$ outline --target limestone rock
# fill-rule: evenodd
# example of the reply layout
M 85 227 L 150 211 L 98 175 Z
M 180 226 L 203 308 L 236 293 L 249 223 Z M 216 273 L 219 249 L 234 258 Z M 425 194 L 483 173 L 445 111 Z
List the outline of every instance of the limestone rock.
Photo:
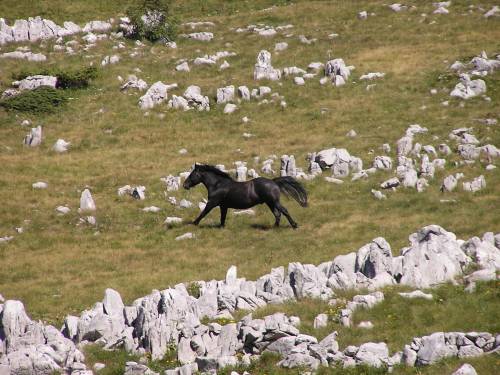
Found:
M 281 79 L 281 71 L 278 69 L 274 69 L 271 64 L 271 53 L 265 50 L 261 50 L 257 57 L 257 62 L 254 69 L 254 79 L 256 80 L 267 79 L 273 81 Z
M 84 189 L 81 194 L 79 212 L 90 211 L 95 211 L 96 207 L 93 199 L 89 189 Z
M 37 128 L 31 128 L 31 129 L 30 133 L 25 136 L 23 143 L 28 146 L 32 147 L 36 147 L 40 145 L 42 141 L 42 127 L 40 126 L 35 127 Z
M 63 139 L 58 139 L 54 145 L 53 146 L 53 150 L 58 153 L 62 153 L 67 151 L 69 146 L 71 145 L 71 143 L 66 141 Z

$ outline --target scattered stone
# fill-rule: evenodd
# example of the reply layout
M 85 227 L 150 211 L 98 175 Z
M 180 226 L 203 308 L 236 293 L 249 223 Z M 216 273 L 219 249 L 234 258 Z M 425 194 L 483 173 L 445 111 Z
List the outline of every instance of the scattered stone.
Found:
M 452 375 L 477 375 L 477 373 L 473 366 L 469 364 L 465 363 L 467 364 L 464 364 L 458 369 L 454 372 L 453 371 Z
M 294 77 L 294 83 L 297 85 L 302 86 L 300 85 L 305 85 L 305 83 L 304 78 L 300 77 Z
M 451 92 L 449 96 L 460 98 L 465 100 L 484 94 L 486 91 L 486 84 L 482 79 L 471 80 L 469 75 L 463 72 L 460 76 L 460 81 Z
M 261 50 L 257 57 L 257 62 L 254 69 L 254 79 L 256 80 L 267 79 L 273 81 L 281 79 L 281 71 L 278 69 L 274 69 L 271 64 L 271 53 L 265 50 Z
M 71 211 L 69 207 L 65 206 L 59 206 L 55 209 L 59 214 L 64 215 L 70 212 Z
M 313 324 L 313 327 L 316 329 L 323 328 L 327 326 L 328 322 L 328 318 L 327 314 L 322 313 L 315 317 Z
M 225 113 L 223 114 L 230 114 L 236 111 L 237 110 L 237 106 L 236 105 L 231 103 L 227 103 L 224 108 L 223 112 Z
M 400 292 L 402 293 L 398 293 L 401 297 L 410 299 L 421 298 L 428 300 L 432 300 L 433 298 L 432 294 L 428 294 L 423 292 L 419 290 L 417 290 L 410 292 L 406 293 Z
M 33 189 L 46 189 L 48 186 L 49 185 L 45 182 L 37 182 L 32 184 Z
M 469 182 L 464 182 L 463 185 L 463 190 L 466 191 L 472 192 L 476 192 L 485 188 L 486 186 L 486 181 L 483 175 L 482 175 L 478 177 Z
M 372 322 L 370 321 L 362 321 L 358 324 L 358 328 L 367 329 L 372 329 L 374 326 Z
M 195 237 L 194 233 L 188 232 L 175 238 L 176 242 L 177 241 L 188 239 L 194 239 Z
M 353 138 L 357 136 L 357 134 L 355 130 L 351 129 L 346 135 L 348 137 Z
M 214 38 L 214 34 L 211 32 L 195 32 L 197 33 L 193 33 L 187 34 L 187 38 L 199 41 L 210 41 Z
M 283 51 L 287 49 L 288 47 L 288 43 L 284 42 L 279 42 L 281 43 L 276 43 L 275 46 L 274 50 L 277 52 Z
M 81 192 L 80 205 L 79 212 L 91 211 L 95 211 L 96 209 L 95 203 L 93 199 L 89 189 L 84 189 L 82 193 Z
M 37 128 L 31 128 L 31 129 L 30 133 L 25 136 L 23 143 L 28 146 L 32 147 L 36 147 L 40 145 L 42 141 L 42 127 L 40 126 L 35 127 Z
M 381 192 L 377 190 L 372 189 L 371 192 L 374 197 L 379 200 L 383 200 L 387 198 L 386 195 Z
M 136 89 L 140 91 L 145 91 L 148 87 L 147 83 L 143 80 L 142 79 L 138 79 L 137 76 L 133 75 L 129 75 L 126 82 L 121 86 L 120 90 L 122 91 L 130 89 Z
M 54 145 L 53 146 L 53 150 L 58 153 L 62 153 L 67 151 L 71 143 L 66 141 L 62 139 L 58 139 Z
M 159 81 L 152 85 L 147 91 L 139 100 L 139 104 L 140 108 L 144 110 L 146 109 L 150 109 L 159 104 L 163 102 L 167 99 L 167 92 L 169 89 L 176 88 L 177 84 L 166 85 Z

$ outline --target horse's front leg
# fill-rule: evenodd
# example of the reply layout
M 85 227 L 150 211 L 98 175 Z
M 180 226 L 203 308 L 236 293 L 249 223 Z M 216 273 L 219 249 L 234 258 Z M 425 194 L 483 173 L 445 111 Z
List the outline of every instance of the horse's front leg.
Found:
M 226 217 L 227 216 L 228 208 L 226 207 L 220 206 L 220 211 L 221 215 L 220 226 L 222 229 L 225 225 Z
M 194 225 L 198 225 L 201 220 L 214 208 L 220 204 L 218 202 L 209 200 L 206 205 L 202 212 L 200 214 L 195 220 L 193 223 Z

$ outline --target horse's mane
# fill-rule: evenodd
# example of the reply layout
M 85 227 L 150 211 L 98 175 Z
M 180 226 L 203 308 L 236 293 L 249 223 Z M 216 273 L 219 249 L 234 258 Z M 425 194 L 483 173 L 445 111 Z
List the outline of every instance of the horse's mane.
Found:
M 233 180 L 233 178 L 227 173 L 222 171 L 216 167 L 211 165 L 203 164 L 197 164 L 196 167 L 199 170 L 203 172 L 211 172 L 221 177 L 227 178 Z

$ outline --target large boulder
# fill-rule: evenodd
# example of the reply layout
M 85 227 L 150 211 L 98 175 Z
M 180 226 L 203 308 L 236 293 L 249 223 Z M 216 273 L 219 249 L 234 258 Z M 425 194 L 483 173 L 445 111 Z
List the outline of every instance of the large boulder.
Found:
M 462 273 L 462 269 L 472 260 L 461 250 L 461 244 L 453 233 L 448 232 L 439 226 L 435 225 L 431 225 L 423 228 L 409 237 L 411 246 L 401 250 L 401 269 L 398 275 L 394 274 L 401 284 L 404 284 L 419 288 L 427 288 L 437 284 L 453 280 L 458 275 Z
M 387 364 L 389 360 L 389 350 L 386 343 L 381 342 L 379 343 L 373 343 L 369 342 L 361 345 L 355 355 L 355 359 L 357 363 L 366 365 L 371 367 L 375 367 L 379 368 Z

